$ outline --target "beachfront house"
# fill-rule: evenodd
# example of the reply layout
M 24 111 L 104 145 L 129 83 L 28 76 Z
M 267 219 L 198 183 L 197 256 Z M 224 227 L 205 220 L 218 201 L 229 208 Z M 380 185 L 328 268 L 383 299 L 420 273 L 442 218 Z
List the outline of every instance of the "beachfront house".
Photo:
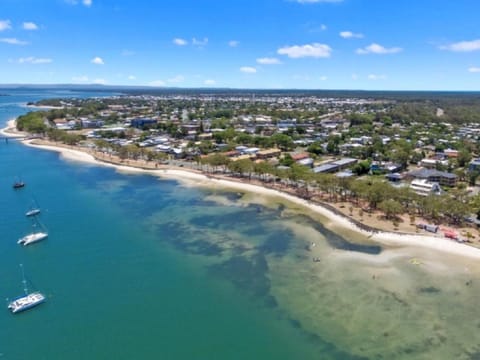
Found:
M 415 193 L 421 196 L 436 195 L 442 194 L 441 193 L 441 189 L 439 184 L 435 182 L 429 182 L 428 180 L 424 179 L 416 179 L 411 182 L 410 187 Z
M 263 159 L 274 158 L 280 156 L 281 152 L 279 149 L 273 148 L 271 149 L 267 149 L 258 151 L 257 154 L 256 153 L 258 159 Z
M 414 170 L 408 173 L 407 176 L 414 179 L 423 179 L 428 181 L 437 183 L 443 186 L 447 186 L 452 187 L 456 185 L 458 178 L 456 174 L 436 170 L 432 169 L 420 169 L 418 170 Z
M 442 160 L 434 158 L 429 158 L 431 159 L 423 159 L 421 160 L 419 165 L 427 169 L 434 169 L 439 165 L 444 166 L 448 166 L 448 160 Z
M 357 163 L 358 159 L 348 158 L 344 158 L 339 160 L 338 160 L 324 164 L 321 165 L 313 168 L 313 172 L 316 173 L 334 173 L 348 168 L 353 165 Z

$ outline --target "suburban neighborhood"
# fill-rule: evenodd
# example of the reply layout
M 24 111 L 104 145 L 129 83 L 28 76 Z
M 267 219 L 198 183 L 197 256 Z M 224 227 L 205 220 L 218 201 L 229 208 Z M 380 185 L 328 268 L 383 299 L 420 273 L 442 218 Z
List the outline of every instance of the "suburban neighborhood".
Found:
M 411 100 L 399 97 L 363 98 L 356 96 L 328 97 L 298 93 L 226 92 L 200 93 L 181 94 L 130 94 L 95 99 L 48 99 L 31 105 L 35 111 L 20 117 L 17 122 L 18 129 L 68 144 L 96 150 L 124 160 L 143 160 L 157 165 L 168 164 L 199 169 L 203 171 L 293 186 L 298 195 L 307 198 L 315 198 L 315 190 L 323 191 L 328 201 L 348 200 L 360 204 L 360 211 L 382 210 L 395 226 L 402 221 L 400 215 L 418 216 L 433 223 L 460 224 L 476 224 L 480 206 L 476 181 L 480 173 L 478 143 L 480 127 L 469 107 L 476 106 L 467 99 L 460 99 L 458 104 L 447 98 Z M 468 115 L 462 121 L 461 110 Z

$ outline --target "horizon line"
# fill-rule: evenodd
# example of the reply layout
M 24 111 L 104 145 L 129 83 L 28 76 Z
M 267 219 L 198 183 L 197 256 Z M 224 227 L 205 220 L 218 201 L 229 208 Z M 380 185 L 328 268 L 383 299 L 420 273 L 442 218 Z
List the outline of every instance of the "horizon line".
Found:
M 95 83 L 86 84 L 64 83 L 13 83 L 6 83 L 4 84 L 0 84 L 0 88 L 5 87 L 86 87 L 109 88 L 140 89 L 163 90 L 238 90 L 247 91 L 251 90 L 258 91 L 317 91 L 332 92 L 336 91 L 353 92 L 470 92 L 480 92 L 480 90 L 462 90 L 444 89 L 440 90 L 422 89 L 410 89 L 406 90 L 396 89 L 376 89 L 372 90 L 362 89 L 332 89 L 310 88 L 257 88 L 223 87 L 179 87 L 140 85 L 99 84 Z

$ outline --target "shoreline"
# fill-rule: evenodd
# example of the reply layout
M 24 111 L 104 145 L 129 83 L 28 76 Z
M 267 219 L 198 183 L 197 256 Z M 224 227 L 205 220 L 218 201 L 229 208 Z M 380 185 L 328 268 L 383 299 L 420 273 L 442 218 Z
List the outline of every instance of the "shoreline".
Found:
M 17 119 L 13 118 L 9 120 L 8 120 L 5 128 L 0 129 L 0 135 L 2 135 L 8 138 L 19 138 L 28 136 L 28 134 L 23 132 L 18 131 L 16 128 L 16 120 Z
M 24 140 L 23 144 L 45 150 L 58 152 L 66 159 L 96 165 L 112 167 L 121 172 L 148 174 L 163 178 L 169 178 L 190 183 L 199 186 L 217 186 L 227 189 L 233 189 L 248 193 L 259 194 L 263 196 L 280 198 L 294 204 L 304 208 L 327 219 L 330 224 L 340 231 L 342 229 L 361 235 L 375 243 L 392 247 L 407 247 L 431 249 L 452 255 L 456 255 L 480 260 L 480 249 L 475 247 L 460 243 L 441 237 L 418 234 L 404 234 L 379 230 L 369 231 L 361 228 L 346 216 L 337 214 L 323 206 L 281 191 L 243 182 L 212 177 L 192 170 L 180 169 L 175 169 L 163 166 L 156 169 L 146 169 L 127 164 L 118 164 L 100 159 L 84 150 L 52 145 L 38 144 L 31 143 L 35 140 Z
M 57 106 L 39 105 L 30 105 L 26 104 L 25 106 L 28 108 L 41 109 L 47 110 L 56 109 L 63 109 L 66 107 L 62 106 Z

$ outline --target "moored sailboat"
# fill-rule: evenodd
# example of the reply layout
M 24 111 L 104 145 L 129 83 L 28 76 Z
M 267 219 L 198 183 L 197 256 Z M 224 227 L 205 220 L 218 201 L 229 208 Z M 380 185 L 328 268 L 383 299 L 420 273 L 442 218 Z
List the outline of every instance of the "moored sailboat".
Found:
M 32 229 L 33 229 L 31 233 L 26 235 L 18 240 L 17 243 L 26 246 L 33 243 L 43 240 L 48 237 L 48 233 L 44 230 L 37 230 L 37 226 L 41 226 L 41 225 L 38 220 L 35 220 L 32 225 Z
M 23 268 L 23 264 L 19 264 L 22 270 L 22 282 L 24 287 L 24 291 L 25 295 L 23 295 L 15 299 L 8 304 L 8 308 L 12 313 L 16 313 L 21 312 L 36 306 L 44 302 L 46 298 L 43 294 L 39 292 L 35 292 L 29 293 L 28 290 Z
M 32 216 L 36 216 L 36 215 L 40 214 L 41 211 L 37 203 L 33 200 L 31 205 L 28 211 L 26 211 L 25 215 L 28 217 Z
M 25 185 L 26 184 L 22 181 L 18 180 L 19 181 L 15 181 L 13 185 L 14 190 L 15 189 L 19 189 L 24 187 Z
M 40 209 L 38 208 L 33 208 L 29 210 L 24 214 L 28 217 L 31 216 L 39 215 L 38 214 L 40 213 Z

